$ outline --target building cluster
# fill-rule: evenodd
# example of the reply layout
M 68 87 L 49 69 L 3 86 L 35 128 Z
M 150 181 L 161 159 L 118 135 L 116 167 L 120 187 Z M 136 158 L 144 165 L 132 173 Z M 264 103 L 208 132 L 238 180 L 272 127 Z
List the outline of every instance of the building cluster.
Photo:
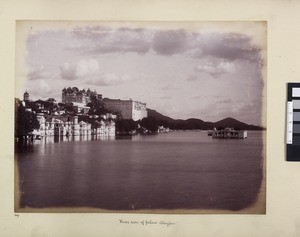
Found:
M 38 135 L 42 136 L 53 135 L 71 136 L 100 135 L 107 135 L 111 136 L 116 134 L 115 124 L 116 114 L 120 115 L 124 119 L 133 119 L 135 122 L 147 116 L 146 104 L 136 101 L 128 100 L 102 99 L 102 95 L 90 90 L 80 90 L 76 87 L 69 87 L 62 90 L 62 103 L 56 103 L 55 99 L 51 98 L 44 100 L 31 101 L 28 91 L 24 92 L 23 103 L 27 110 L 36 113 L 40 126 L 39 130 L 33 132 Z M 105 108 L 111 112 L 99 116 L 89 113 L 90 107 L 87 105 L 94 99 L 102 102 Z M 89 119 L 78 119 L 81 118 L 97 119 L 97 126 L 92 126 L 92 124 L 84 121 Z

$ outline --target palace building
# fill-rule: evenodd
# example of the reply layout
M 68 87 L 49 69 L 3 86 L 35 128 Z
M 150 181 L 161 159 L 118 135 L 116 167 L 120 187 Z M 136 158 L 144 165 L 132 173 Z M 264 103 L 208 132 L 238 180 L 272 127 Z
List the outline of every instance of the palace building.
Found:
M 135 121 L 141 120 L 142 118 L 147 117 L 147 113 L 146 104 L 138 101 L 129 100 L 111 99 L 106 98 L 102 100 L 106 109 L 111 110 L 111 112 L 117 112 L 121 115 L 123 119 L 132 119 Z
M 94 96 L 99 99 L 102 99 L 102 95 L 97 93 L 96 91 L 92 92 L 90 89 L 86 90 L 85 89 L 81 90 L 80 90 L 76 87 L 71 88 L 71 87 L 66 88 L 68 89 L 64 88 L 62 91 L 62 103 L 74 103 L 81 104 L 85 105 L 91 102 L 91 97 Z

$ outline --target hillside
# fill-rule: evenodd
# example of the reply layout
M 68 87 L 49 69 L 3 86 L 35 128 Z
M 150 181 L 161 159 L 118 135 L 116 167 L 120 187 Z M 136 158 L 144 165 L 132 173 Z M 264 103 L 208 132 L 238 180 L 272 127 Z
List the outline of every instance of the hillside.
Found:
M 229 117 L 214 123 L 216 126 L 217 127 L 233 127 L 238 129 L 247 130 L 262 130 L 262 128 L 258 126 L 252 125 L 247 124 L 239 121 L 233 118 L 231 118 Z
M 147 108 L 148 116 L 148 117 L 152 117 L 156 119 L 158 121 L 165 121 L 169 123 L 171 123 L 175 121 L 175 119 L 173 119 L 164 115 L 163 115 L 160 113 L 154 110 L 150 109 Z
M 200 119 L 194 118 L 190 118 L 185 120 L 179 119 L 174 119 L 164 115 L 156 111 L 151 109 L 147 109 L 148 113 L 148 117 L 152 117 L 154 118 L 158 121 L 159 125 L 163 125 L 172 129 L 186 130 L 199 129 L 207 130 L 220 127 L 232 127 L 237 129 L 246 130 L 262 130 L 263 128 L 258 126 L 250 125 L 237 120 L 233 118 L 226 118 L 217 122 L 213 123 L 214 122 L 206 122 Z

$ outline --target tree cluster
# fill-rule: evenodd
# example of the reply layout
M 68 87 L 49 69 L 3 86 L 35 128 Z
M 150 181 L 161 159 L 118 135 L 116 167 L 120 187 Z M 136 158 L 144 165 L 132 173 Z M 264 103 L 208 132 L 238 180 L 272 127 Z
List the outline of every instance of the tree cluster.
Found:
M 21 140 L 35 129 L 39 129 L 39 125 L 40 126 L 35 113 L 30 111 L 26 111 L 26 108 L 24 107 L 19 99 L 16 99 L 15 102 L 15 137 L 17 137 Z
M 143 118 L 140 122 L 140 126 L 148 130 L 149 133 L 156 133 L 158 129 L 159 124 L 158 123 L 156 119 L 150 116 L 150 117 Z
M 92 115 L 97 115 L 99 116 L 104 114 L 108 112 L 109 112 L 104 106 L 104 105 L 101 99 L 97 98 L 96 95 L 91 95 L 90 98 L 91 102 L 88 103 L 87 106 L 90 107 L 89 114 Z
M 121 134 L 128 134 L 132 133 L 138 129 L 138 122 L 135 121 L 131 119 L 120 119 L 116 120 L 116 131 Z

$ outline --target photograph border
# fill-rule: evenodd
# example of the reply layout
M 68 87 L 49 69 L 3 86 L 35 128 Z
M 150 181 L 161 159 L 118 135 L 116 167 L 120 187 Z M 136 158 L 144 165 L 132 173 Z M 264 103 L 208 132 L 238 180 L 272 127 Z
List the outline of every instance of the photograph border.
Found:
M 182 21 L 167 21 L 127 21 L 111 21 L 57 21 L 53 20 L 49 21 L 42 21 L 36 20 L 24 21 L 18 20 L 16 23 L 16 73 L 15 83 L 17 88 L 21 87 L 18 83 L 23 85 L 26 81 L 18 81 L 18 77 L 21 72 L 29 70 L 24 66 L 28 64 L 28 53 L 26 50 L 28 39 L 31 33 L 30 29 L 34 28 L 36 32 L 56 32 L 60 30 L 69 31 L 75 27 L 88 27 L 99 26 L 119 28 L 128 27 L 128 28 L 143 27 L 147 30 L 151 29 L 160 30 L 173 30 L 183 29 L 189 32 L 198 32 L 194 30 L 202 28 L 206 31 L 218 32 L 226 34 L 233 32 L 238 32 L 245 26 L 253 25 L 251 29 L 246 33 L 241 32 L 241 36 L 256 36 L 256 42 L 259 37 L 259 45 L 253 45 L 256 47 L 260 47 L 263 67 L 260 68 L 261 78 L 263 84 L 261 88 L 262 92 L 261 105 L 261 126 L 265 135 L 262 138 L 262 180 L 256 202 L 249 206 L 239 210 L 219 209 L 183 209 L 148 209 L 126 210 L 112 210 L 93 207 L 54 207 L 36 208 L 30 207 L 20 208 L 20 201 L 19 178 L 19 173 L 17 169 L 17 159 L 15 166 L 15 212 L 18 213 L 125 213 L 132 214 L 136 213 L 147 214 L 255 214 L 262 215 L 266 214 L 266 135 L 266 113 L 267 109 L 266 104 L 266 98 L 267 78 L 266 74 L 267 68 L 267 21 Z M 71 85 L 77 81 L 70 80 Z M 256 33 L 255 29 L 256 25 L 258 29 Z M 25 91 L 25 86 L 21 88 Z M 264 31 L 264 37 L 261 35 Z M 201 35 L 201 30 L 198 31 Z M 213 80 L 217 83 L 217 80 Z
M 0 120 L 4 125 L 1 130 L 5 136 L 0 144 L 1 163 L 0 168 L 0 233 L 6 236 L 134 236 L 223 236 L 236 236 L 298 236 L 300 232 L 299 211 L 300 190 L 296 188 L 300 186 L 300 162 L 286 162 L 285 145 L 286 83 L 291 82 L 300 82 L 299 76 L 300 70 L 299 65 L 300 35 L 298 31 L 300 19 L 299 13 L 300 5 L 298 1 L 287 1 L 283 0 L 273 1 L 266 0 L 240 1 L 227 0 L 221 1 L 212 0 L 162 1 L 154 0 L 150 2 L 138 1 L 96 1 L 92 0 L 84 2 L 80 1 L 71 4 L 68 0 L 52 1 L 24 0 L 2 0 L 0 4 L 0 28 L 3 33 L 0 39 L 0 63 L 5 66 L 0 71 L 2 82 L 0 89 L 0 106 L 2 114 Z M 268 48 L 267 123 L 267 144 L 266 148 L 267 166 L 266 178 L 267 190 L 267 198 L 266 215 L 167 215 L 129 214 L 77 214 L 73 213 L 57 214 L 50 213 L 44 214 L 14 213 L 14 148 L 13 144 L 14 122 L 14 76 L 15 54 L 15 20 L 37 20 L 140 20 L 151 20 L 156 19 L 168 21 L 179 20 L 211 20 L 220 21 L 227 20 L 231 21 L 240 20 L 263 20 L 268 22 Z M 158 220 L 171 221 L 176 224 L 168 227 L 156 225 L 150 226 L 140 226 L 120 224 L 120 219 L 137 220 Z

